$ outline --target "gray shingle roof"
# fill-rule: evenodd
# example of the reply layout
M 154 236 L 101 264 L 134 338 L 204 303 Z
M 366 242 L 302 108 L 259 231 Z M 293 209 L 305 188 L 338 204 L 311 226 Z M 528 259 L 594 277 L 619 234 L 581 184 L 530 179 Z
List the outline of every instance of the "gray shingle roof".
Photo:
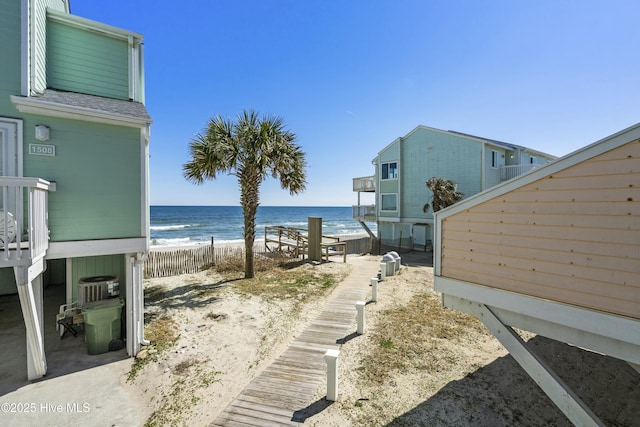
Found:
M 126 116 L 152 121 L 145 106 L 139 102 L 109 98 L 85 94 L 70 92 L 59 91 L 51 89 L 46 89 L 42 94 L 34 95 L 30 98 L 43 101 L 65 105 L 74 107 L 78 107 Z

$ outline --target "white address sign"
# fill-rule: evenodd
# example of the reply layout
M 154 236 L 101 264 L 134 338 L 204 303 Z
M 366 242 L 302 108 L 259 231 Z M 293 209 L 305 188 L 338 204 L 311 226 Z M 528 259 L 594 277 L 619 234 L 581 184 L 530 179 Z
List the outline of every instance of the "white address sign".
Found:
M 39 144 L 29 144 L 29 154 L 35 155 L 48 156 L 55 156 L 55 146 L 53 145 Z

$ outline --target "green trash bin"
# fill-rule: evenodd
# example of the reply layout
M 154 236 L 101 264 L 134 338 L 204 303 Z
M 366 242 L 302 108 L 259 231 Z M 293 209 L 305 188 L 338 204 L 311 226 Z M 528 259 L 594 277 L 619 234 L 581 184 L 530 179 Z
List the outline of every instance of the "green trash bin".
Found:
M 108 299 L 90 302 L 84 304 L 82 310 L 84 318 L 85 330 L 85 337 L 88 349 L 88 354 L 92 355 L 105 353 L 109 351 L 109 344 L 112 340 L 121 338 L 121 314 L 124 303 L 120 298 Z

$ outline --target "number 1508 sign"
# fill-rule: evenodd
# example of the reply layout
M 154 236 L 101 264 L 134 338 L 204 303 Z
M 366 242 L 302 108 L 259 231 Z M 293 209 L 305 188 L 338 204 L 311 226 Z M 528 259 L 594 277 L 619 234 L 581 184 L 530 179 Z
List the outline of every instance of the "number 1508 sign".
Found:
M 29 144 L 29 153 L 33 155 L 51 156 L 55 156 L 55 146 L 53 145 L 37 144 Z

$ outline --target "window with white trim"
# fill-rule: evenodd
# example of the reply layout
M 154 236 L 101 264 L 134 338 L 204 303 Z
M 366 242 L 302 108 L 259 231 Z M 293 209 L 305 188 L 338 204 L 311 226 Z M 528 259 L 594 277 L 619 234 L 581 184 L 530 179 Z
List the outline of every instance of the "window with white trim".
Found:
M 384 163 L 381 165 L 382 167 L 381 179 L 384 180 L 397 179 L 398 177 L 398 171 L 397 162 L 387 162 L 389 163 Z
M 397 211 L 397 194 L 393 193 L 395 194 L 382 194 L 381 197 L 381 210 L 384 211 Z
M 498 159 L 499 159 L 498 155 L 498 151 L 494 150 L 492 150 L 491 153 L 491 167 L 494 168 L 498 168 L 499 164 Z

